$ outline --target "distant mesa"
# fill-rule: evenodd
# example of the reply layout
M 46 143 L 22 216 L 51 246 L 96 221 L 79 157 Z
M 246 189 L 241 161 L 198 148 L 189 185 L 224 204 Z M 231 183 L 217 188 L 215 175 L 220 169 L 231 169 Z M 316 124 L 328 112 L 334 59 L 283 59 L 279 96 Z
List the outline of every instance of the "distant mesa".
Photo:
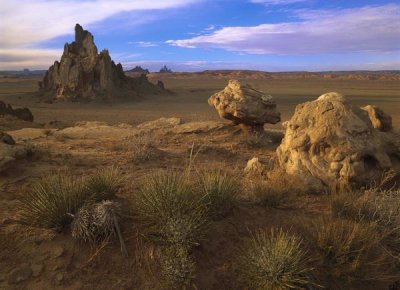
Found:
M 165 65 L 160 69 L 160 71 L 158 72 L 163 73 L 173 73 L 173 71 Z
M 134 68 L 126 71 L 128 73 L 139 73 L 148 74 L 150 73 L 148 69 L 145 69 L 140 66 L 135 66 Z
M 126 76 L 120 63 L 116 65 L 111 59 L 108 50 L 104 50 L 99 53 L 93 39 L 93 35 L 89 32 L 85 30 L 78 24 L 76 24 L 75 31 L 75 41 L 70 44 L 65 44 L 63 54 L 60 61 L 56 61 L 49 69 L 46 73 L 43 81 L 39 82 L 39 92 L 50 97 L 54 100 L 85 101 L 96 100 L 133 99 L 146 94 L 155 94 L 163 92 L 158 85 L 151 84 L 144 74 L 138 78 L 131 78 Z

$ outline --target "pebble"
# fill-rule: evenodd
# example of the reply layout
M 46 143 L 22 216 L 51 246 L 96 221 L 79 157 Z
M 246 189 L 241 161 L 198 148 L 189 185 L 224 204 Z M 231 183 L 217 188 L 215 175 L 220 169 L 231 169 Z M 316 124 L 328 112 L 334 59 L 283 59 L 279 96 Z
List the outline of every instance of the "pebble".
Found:
M 44 267 L 43 266 L 42 264 L 36 264 L 31 266 L 32 274 L 33 277 L 39 277 L 42 272 Z
M 32 274 L 32 270 L 31 269 L 28 265 L 25 265 L 13 270 L 10 274 L 8 278 L 8 283 L 11 284 L 17 284 L 21 282 L 25 281 L 30 278 Z
M 62 246 L 58 246 L 52 251 L 53 253 L 53 257 L 56 258 L 61 257 L 64 253 L 65 250 L 64 249 Z

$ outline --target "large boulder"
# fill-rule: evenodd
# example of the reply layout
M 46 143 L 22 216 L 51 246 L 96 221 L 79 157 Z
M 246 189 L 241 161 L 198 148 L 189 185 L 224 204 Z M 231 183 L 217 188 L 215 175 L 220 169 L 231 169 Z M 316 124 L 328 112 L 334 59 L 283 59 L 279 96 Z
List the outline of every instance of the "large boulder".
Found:
M 243 124 L 243 125 L 255 128 L 262 128 L 265 123 L 277 124 L 280 120 L 280 114 L 277 110 L 277 106 L 272 96 L 267 95 L 262 92 L 256 90 L 249 85 L 242 85 L 236 80 L 230 80 L 225 89 L 211 96 L 208 101 L 209 105 L 215 107 L 220 117 L 233 121 L 236 124 Z
M 75 28 L 75 41 L 70 44 L 65 44 L 63 54 L 60 62 L 56 61 L 48 70 L 42 82 L 39 83 L 39 91 L 44 94 L 50 95 L 54 100 L 71 100 L 75 101 L 100 99 L 101 100 L 110 100 L 116 98 L 133 98 L 146 93 L 157 93 L 162 91 L 159 87 L 149 82 L 145 75 L 135 78 L 130 78 L 125 75 L 121 64 L 116 64 L 111 59 L 108 50 L 104 50 L 99 53 L 93 39 L 93 35 L 77 24 Z
M 13 109 L 11 105 L 9 104 L 7 104 L 2 101 L 0 101 L 0 115 L 9 115 L 28 122 L 33 122 L 34 117 L 30 110 L 27 108 L 19 108 Z
M 337 93 L 329 93 L 321 96 L 316 100 L 298 105 L 292 118 L 286 125 L 286 131 L 285 136 L 277 150 L 277 155 L 280 165 L 290 174 L 298 176 L 315 189 L 321 189 L 328 185 L 361 185 L 370 184 L 381 177 L 383 171 L 392 169 L 400 173 L 400 151 L 395 143 L 396 139 L 393 134 L 379 131 L 374 128 L 367 113 L 359 108 L 351 105 L 346 101 L 345 97 Z

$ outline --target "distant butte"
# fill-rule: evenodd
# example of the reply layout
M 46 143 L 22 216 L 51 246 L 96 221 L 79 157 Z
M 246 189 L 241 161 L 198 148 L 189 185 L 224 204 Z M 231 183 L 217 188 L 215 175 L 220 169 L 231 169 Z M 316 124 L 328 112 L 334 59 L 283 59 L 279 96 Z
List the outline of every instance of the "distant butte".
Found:
M 143 75 L 138 78 L 131 78 L 126 76 L 120 63 L 116 64 L 111 59 L 108 50 L 104 50 L 99 53 L 93 39 L 93 35 L 89 32 L 85 30 L 78 24 L 75 25 L 75 41 L 70 44 L 66 43 L 64 49 L 60 62 L 56 61 L 48 70 L 45 75 L 43 81 L 39 82 L 39 92 L 55 100 L 81 101 L 127 99 L 134 99 L 146 94 L 155 94 L 164 92 L 162 88 L 153 84 Z

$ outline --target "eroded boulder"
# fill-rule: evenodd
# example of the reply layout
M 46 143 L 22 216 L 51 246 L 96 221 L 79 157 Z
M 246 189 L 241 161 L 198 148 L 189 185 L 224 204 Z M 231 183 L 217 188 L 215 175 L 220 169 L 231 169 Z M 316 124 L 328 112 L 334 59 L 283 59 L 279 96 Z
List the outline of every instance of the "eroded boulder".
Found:
M 343 96 L 337 93 L 329 93 L 321 96 L 316 100 L 298 105 L 292 118 L 286 125 L 286 131 L 285 136 L 277 150 L 277 156 L 280 164 L 288 173 L 299 177 L 313 188 L 320 189 L 332 184 L 343 185 L 353 184 L 360 185 L 370 184 L 381 177 L 383 171 L 392 169 L 400 173 L 400 151 L 396 144 L 394 135 L 376 130 L 373 126 L 366 112 L 349 104 Z
M 242 85 L 236 80 L 230 80 L 225 89 L 211 96 L 208 100 L 209 105 L 215 107 L 220 117 L 233 121 L 236 124 L 242 124 L 254 128 L 262 129 L 265 123 L 277 124 L 281 119 L 276 104 L 272 96 L 264 94 L 265 93 L 256 90 L 249 85 Z
M 60 61 L 56 61 L 48 70 L 42 82 L 38 83 L 40 88 L 39 92 L 50 95 L 55 100 L 70 100 L 74 101 L 89 100 L 111 100 L 117 98 L 133 98 L 145 94 L 163 92 L 160 87 L 149 82 L 145 75 L 135 78 L 130 78 L 125 75 L 121 64 L 116 64 L 111 59 L 108 50 L 104 50 L 99 53 L 93 39 L 93 35 L 77 24 L 75 28 L 75 41 L 70 44 L 65 44 L 63 54 Z
M 4 171 L 10 167 L 14 162 L 17 159 L 24 158 L 26 155 L 26 150 L 21 146 L 15 145 L 15 142 L 13 138 L 8 134 L 0 131 L 0 173 Z
M 367 112 L 370 120 L 374 128 L 384 132 L 390 131 L 392 128 L 392 120 L 391 116 L 387 114 L 382 110 L 376 106 L 368 105 L 367 106 L 360 108 Z

